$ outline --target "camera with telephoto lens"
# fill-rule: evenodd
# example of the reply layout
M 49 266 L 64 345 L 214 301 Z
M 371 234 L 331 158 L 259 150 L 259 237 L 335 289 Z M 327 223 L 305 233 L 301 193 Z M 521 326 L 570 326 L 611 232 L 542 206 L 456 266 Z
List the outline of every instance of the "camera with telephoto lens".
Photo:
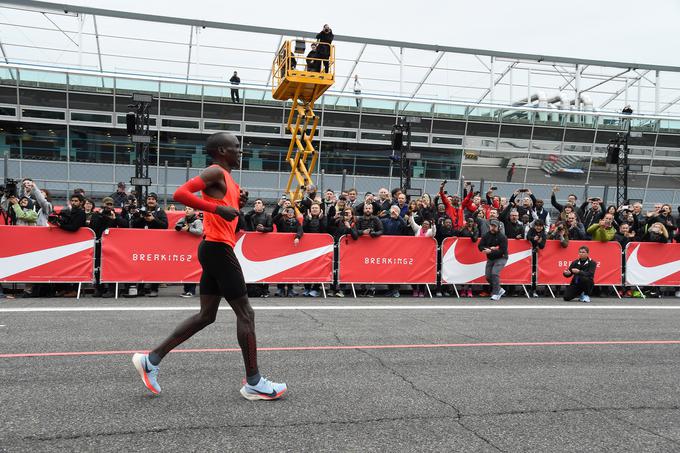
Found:
M 4 194 L 8 198 L 14 196 L 16 197 L 18 193 L 18 181 L 10 178 L 6 178 L 5 181 L 4 186 L 0 186 L 0 193 Z
M 60 214 L 54 213 L 52 213 L 48 215 L 47 222 L 52 225 L 59 225 L 60 219 L 61 218 Z

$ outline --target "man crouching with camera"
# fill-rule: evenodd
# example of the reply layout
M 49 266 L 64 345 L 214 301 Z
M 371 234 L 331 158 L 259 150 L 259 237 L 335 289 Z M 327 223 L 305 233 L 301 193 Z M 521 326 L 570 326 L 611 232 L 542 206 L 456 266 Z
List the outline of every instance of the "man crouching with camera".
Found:
M 589 249 L 585 246 L 581 246 L 578 251 L 579 258 L 571 263 L 568 268 L 562 273 L 566 278 L 571 277 L 572 279 L 570 283 L 566 288 L 564 296 L 564 301 L 569 301 L 578 296 L 580 302 L 589 303 L 591 294 L 594 286 L 594 275 L 598 264 L 589 257 Z
M 150 192 L 146 199 L 146 205 L 133 213 L 131 219 L 131 228 L 144 229 L 168 229 L 168 219 L 166 213 L 158 204 L 158 199 L 156 193 Z M 145 294 L 149 297 L 157 297 L 158 293 L 159 283 L 148 284 L 148 292 Z M 128 294 L 123 297 L 136 297 L 138 293 L 137 285 L 131 285 L 128 289 Z

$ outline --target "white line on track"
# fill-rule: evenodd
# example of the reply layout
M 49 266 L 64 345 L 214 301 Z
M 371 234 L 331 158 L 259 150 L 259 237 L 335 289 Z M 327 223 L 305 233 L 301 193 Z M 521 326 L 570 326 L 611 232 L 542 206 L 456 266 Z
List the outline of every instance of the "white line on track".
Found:
M 329 305 L 307 306 L 252 306 L 256 310 L 284 311 L 289 310 L 341 310 L 345 311 L 362 310 L 489 310 L 680 310 L 680 305 Z M 139 311 L 197 311 L 199 306 L 114 306 L 93 306 L 89 307 L 34 307 L 12 308 L 0 308 L 0 313 L 25 313 L 48 312 L 116 312 Z M 220 310 L 232 310 L 227 306 L 220 306 Z

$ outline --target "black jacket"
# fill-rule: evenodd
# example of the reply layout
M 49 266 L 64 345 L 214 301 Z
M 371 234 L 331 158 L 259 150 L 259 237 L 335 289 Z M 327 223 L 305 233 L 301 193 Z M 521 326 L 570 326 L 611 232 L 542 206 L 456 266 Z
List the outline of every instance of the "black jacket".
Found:
M 303 235 L 303 229 L 297 218 L 293 217 L 289 219 L 278 213 L 273 219 L 276 224 L 277 228 L 277 232 L 284 233 L 296 233 L 296 236 L 299 240 Z
M 363 235 L 363 230 L 370 230 L 369 235 L 372 237 L 377 237 L 383 234 L 383 225 L 379 218 L 374 215 L 369 216 L 371 217 L 362 216 L 357 218 L 356 224 L 356 228 L 359 235 Z
M 509 220 L 504 222 L 505 234 L 507 238 L 513 239 L 524 238 L 524 225 L 520 222 L 513 223 Z
M 597 263 L 591 259 L 581 262 L 579 258 L 570 264 L 569 269 L 576 268 L 580 270 L 579 274 L 573 274 L 572 280 L 571 284 L 577 284 L 579 279 L 584 279 L 593 280 L 595 272 L 597 267 Z
M 456 231 L 456 236 L 461 237 L 467 237 L 471 238 L 472 242 L 476 242 L 479 238 L 479 230 L 478 228 L 474 228 L 470 230 L 464 226 L 462 229 Z
M 321 72 L 321 62 L 320 58 L 323 58 L 323 56 L 319 54 L 319 52 L 315 50 L 311 50 L 307 55 L 306 59 L 307 67 L 307 71 L 312 72 Z
M 445 238 L 457 236 L 457 231 L 453 228 L 448 229 L 446 228 L 442 225 L 438 225 L 436 229 L 436 234 L 435 236 L 437 241 L 441 244 Z
M 356 226 L 354 225 L 349 228 L 346 227 L 342 218 L 338 218 L 340 219 L 336 219 L 334 230 L 334 237 L 336 241 L 340 239 L 343 235 L 351 236 L 354 240 L 358 239 L 359 235 Z
M 326 217 L 311 217 L 305 216 L 303 224 L 303 231 L 306 233 L 327 233 L 327 228 Z
M 68 231 L 76 231 L 80 228 L 86 226 L 86 215 L 83 209 L 79 208 L 72 208 L 68 209 L 62 210 L 59 216 L 59 228 Z
M 167 216 L 164 210 L 158 207 L 154 210 L 150 211 L 153 215 L 153 219 L 149 222 L 147 222 L 141 213 L 137 216 L 133 217 L 131 221 L 131 227 L 139 229 L 168 229 L 168 221 Z
M 264 211 L 259 213 L 253 210 L 252 210 L 245 215 L 246 225 L 246 229 L 249 231 L 256 231 L 257 225 L 261 224 L 264 228 L 263 232 L 273 232 L 273 224 L 272 217 Z
M 324 32 L 323 30 L 317 34 L 316 38 L 319 42 L 317 50 L 319 54 L 327 58 L 330 54 L 330 45 L 334 39 L 334 35 L 331 29 L 329 32 Z
M 115 219 L 105 216 L 100 212 L 95 212 L 92 216 L 90 224 L 90 228 L 94 231 L 97 238 L 101 238 L 104 231 L 109 228 L 128 228 L 128 222 L 119 215 L 115 215 Z
M 490 248 L 496 246 L 500 247 L 498 250 L 494 250 L 486 256 L 488 260 L 492 260 L 502 258 L 508 258 L 508 244 L 506 236 L 499 232 L 493 235 L 491 232 L 487 232 L 480 241 L 478 245 L 479 250 L 481 251 L 486 248 Z
M 537 249 L 543 249 L 546 243 L 547 235 L 545 228 L 540 232 L 536 231 L 534 226 L 527 231 L 526 238 L 532 243 L 532 248 Z M 534 239 L 538 236 L 538 240 Z

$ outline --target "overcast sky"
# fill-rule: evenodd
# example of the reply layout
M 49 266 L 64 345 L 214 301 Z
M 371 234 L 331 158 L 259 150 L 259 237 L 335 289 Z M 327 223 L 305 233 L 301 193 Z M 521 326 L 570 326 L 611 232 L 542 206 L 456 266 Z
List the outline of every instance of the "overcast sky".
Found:
M 241 2 L 218 0 L 201 0 L 190 2 L 183 0 L 65 0 L 66 3 L 155 14 L 265 26 L 317 31 L 324 22 L 329 22 L 336 34 L 390 39 L 455 46 L 564 56 L 571 57 L 648 63 L 680 66 L 678 25 L 680 21 L 680 0 L 514 0 L 456 1 L 452 0 L 418 1 L 395 0 L 391 1 L 347 0 L 333 2 L 295 2 L 269 1 Z

